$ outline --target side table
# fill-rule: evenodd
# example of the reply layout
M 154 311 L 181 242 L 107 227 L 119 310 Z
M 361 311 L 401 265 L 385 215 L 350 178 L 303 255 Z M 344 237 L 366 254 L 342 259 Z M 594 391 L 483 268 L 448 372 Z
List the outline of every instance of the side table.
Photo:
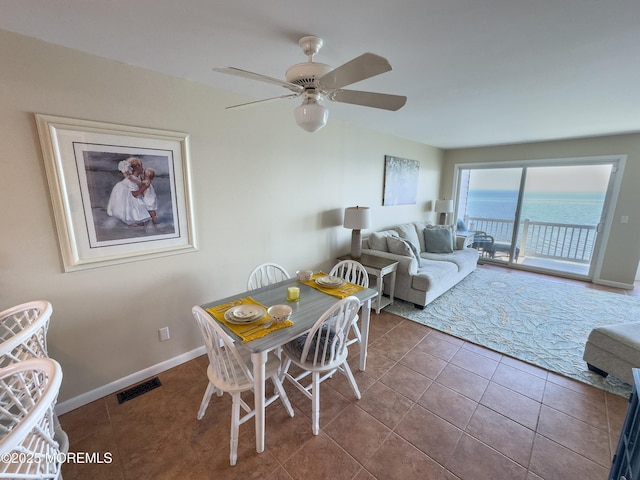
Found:
M 463 248 L 470 247 L 474 242 L 474 238 L 475 232 L 468 232 L 460 231 L 456 233 L 456 242 L 458 248 Z M 459 245 L 461 241 L 463 245 Z
M 360 258 L 354 258 L 350 255 L 345 255 L 338 257 L 338 260 L 355 260 L 362 264 L 367 272 L 376 277 L 376 288 L 378 292 L 377 300 L 374 303 L 374 309 L 378 315 L 381 309 L 394 303 L 394 291 L 398 262 L 396 261 L 368 254 L 362 254 Z M 383 278 L 390 273 L 389 280 L 389 297 L 383 297 Z

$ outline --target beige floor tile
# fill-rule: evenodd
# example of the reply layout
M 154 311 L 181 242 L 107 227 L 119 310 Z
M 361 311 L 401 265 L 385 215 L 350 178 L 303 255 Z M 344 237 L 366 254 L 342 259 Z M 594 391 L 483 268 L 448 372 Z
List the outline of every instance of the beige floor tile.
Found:
M 527 469 L 491 448 L 485 444 L 466 434 L 464 434 L 460 440 L 451 458 L 445 466 L 453 473 L 462 479 L 485 480 L 526 480 Z

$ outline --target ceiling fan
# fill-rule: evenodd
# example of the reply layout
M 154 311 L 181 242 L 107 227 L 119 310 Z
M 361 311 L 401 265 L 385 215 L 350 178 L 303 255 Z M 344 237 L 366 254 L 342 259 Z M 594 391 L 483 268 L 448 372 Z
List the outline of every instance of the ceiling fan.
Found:
M 402 96 L 353 90 L 346 90 L 341 88 L 392 70 L 391 66 L 385 58 L 371 53 L 365 53 L 334 69 L 326 64 L 314 62 L 313 57 L 323 45 L 323 39 L 313 36 L 305 36 L 299 40 L 300 47 L 308 58 L 307 62 L 293 65 L 286 72 L 285 81 L 233 67 L 213 68 L 214 71 L 278 85 L 294 93 L 227 107 L 232 108 L 283 98 L 303 97 L 302 104 L 295 109 L 294 114 L 297 125 L 309 132 L 315 132 L 324 126 L 328 118 L 328 109 L 325 105 L 325 99 L 332 101 L 352 104 L 394 111 L 400 109 L 406 102 L 406 97 Z

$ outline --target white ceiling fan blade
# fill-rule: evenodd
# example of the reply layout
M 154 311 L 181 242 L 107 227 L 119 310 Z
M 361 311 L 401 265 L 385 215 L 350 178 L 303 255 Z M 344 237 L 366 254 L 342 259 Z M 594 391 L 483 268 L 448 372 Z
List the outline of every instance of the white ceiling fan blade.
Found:
M 254 104 L 259 103 L 275 100 L 285 98 L 294 98 L 299 96 L 299 94 L 288 94 L 290 95 L 285 95 L 258 100 L 240 104 L 225 107 L 225 109 L 231 109 L 235 108 L 242 107 Z
M 398 110 L 406 104 L 407 97 L 403 96 L 379 93 L 351 90 L 344 90 L 340 89 L 327 93 L 326 97 L 333 101 L 358 105 L 394 111 Z
M 301 93 L 304 89 L 303 87 L 289 82 L 260 74 L 248 71 L 233 67 L 220 67 L 222 68 L 215 67 L 213 71 L 241 77 L 273 84 L 286 88 L 296 93 Z
M 321 87 L 328 90 L 340 88 L 392 70 L 391 66 L 385 58 L 372 53 L 365 53 L 338 67 L 321 77 L 318 82 Z

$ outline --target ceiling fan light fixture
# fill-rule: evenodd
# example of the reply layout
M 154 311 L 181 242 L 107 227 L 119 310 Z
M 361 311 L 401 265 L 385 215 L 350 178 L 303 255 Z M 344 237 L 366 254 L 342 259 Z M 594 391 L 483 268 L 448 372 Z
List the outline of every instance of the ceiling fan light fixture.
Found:
M 328 108 L 323 103 L 321 97 L 314 95 L 307 95 L 302 104 L 297 107 L 294 111 L 295 120 L 298 126 L 311 133 L 316 132 L 325 125 L 328 119 Z

